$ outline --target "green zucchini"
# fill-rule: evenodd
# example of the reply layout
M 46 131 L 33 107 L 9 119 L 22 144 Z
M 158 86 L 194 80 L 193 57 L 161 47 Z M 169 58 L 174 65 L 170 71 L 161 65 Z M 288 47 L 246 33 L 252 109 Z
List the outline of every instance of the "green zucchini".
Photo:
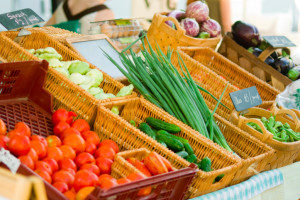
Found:
M 202 159 L 201 164 L 201 168 L 199 168 L 206 172 L 210 172 L 211 170 L 211 161 L 208 157 L 204 157 L 206 158 Z
M 140 122 L 139 128 L 141 131 L 145 133 L 149 136 L 155 140 L 156 139 L 156 135 L 155 133 L 147 123 L 142 122 L 141 124 Z
M 166 132 L 161 130 L 157 132 L 156 138 L 161 141 L 165 143 L 169 149 L 170 149 L 175 152 L 181 151 L 184 150 L 184 145 L 178 140 L 173 138 L 168 135 L 164 133 Z
M 188 157 L 188 153 L 185 151 L 179 151 L 181 152 L 177 152 L 176 154 L 181 157 L 186 159 Z
M 193 163 L 197 162 L 197 156 L 196 158 L 195 154 L 191 154 L 193 155 L 188 155 L 186 159 L 188 162 Z M 187 153 L 188 153 L 188 152 L 187 151 Z
M 159 119 L 156 119 L 152 117 L 148 117 L 147 119 L 146 117 L 146 122 L 152 127 L 156 129 L 163 130 L 167 131 L 171 133 L 177 133 L 181 131 L 180 127 L 179 127 L 176 125 L 165 122 Z

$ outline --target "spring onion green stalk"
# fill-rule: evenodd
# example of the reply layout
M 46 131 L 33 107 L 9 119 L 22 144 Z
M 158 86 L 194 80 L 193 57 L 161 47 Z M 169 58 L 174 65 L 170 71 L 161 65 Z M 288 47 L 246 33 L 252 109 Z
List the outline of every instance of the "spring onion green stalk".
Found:
M 228 85 L 226 87 L 219 100 L 214 97 L 218 102 L 213 112 L 210 111 L 204 100 L 204 99 L 199 90 L 207 92 L 212 96 L 208 91 L 196 84 L 179 54 L 178 53 L 179 64 L 182 71 L 178 71 L 171 62 L 172 53 L 169 49 L 165 55 L 157 45 L 156 52 L 151 46 L 146 36 L 148 47 L 147 49 L 142 36 L 141 40 L 144 48 L 141 51 L 141 56 L 134 53 L 131 48 L 125 49 L 130 51 L 131 59 L 124 51 L 120 53 L 120 58 L 126 70 L 123 69 L 110 55 L 105 52 L 104 53 L 107 57 L 128 79 L 141 94 L 148 100 L 159 107 L 163 109 L 208 138 L 210 138 L 215 142 L 229 151 L 232 151 L 215 121 L 213 115 L 219 105 L 222 97 Z

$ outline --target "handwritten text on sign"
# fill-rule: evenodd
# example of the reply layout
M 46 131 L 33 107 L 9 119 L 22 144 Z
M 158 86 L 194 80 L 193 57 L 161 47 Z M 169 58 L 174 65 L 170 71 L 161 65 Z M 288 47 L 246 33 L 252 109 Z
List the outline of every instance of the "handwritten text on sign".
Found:
M 233 103 L 237 111 L 242 111 L 255 106 L 262 104 L 262 101 L 260 96 L 255 86 L 248 88 L 234 92 L 230 93 L 230 96 Z
M 44 21 L 43 19 L 32 10 L 28 8 L 26 9 L 24 9 L 8 13 L 5 13 L 0 15 L 0 23 L 8 30 L 10 30 L 28 26 L 32 25 L 37 24 Z
M 295 44 L 290 41 L 287 37 L 283 36 L 263 36 L 263 39 L 269 43 L 272 47 L 291 47 L 296 46 Z

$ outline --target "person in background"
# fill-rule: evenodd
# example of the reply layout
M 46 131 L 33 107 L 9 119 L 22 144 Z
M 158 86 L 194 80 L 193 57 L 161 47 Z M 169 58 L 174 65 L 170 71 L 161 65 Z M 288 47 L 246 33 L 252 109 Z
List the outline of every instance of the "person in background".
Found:
M 66 0 L 60 4 L 52 16 L 49 20 L 44 26 L 56 24 L 68 21 L 77 20 L 80 22 L 81 26 L 81 33 L 85 34 L 89 31 L 90 27 L 90 22 L 107 20 L 114 19 L 114 13 L 105 5 L 104 4 L 106 0 Z

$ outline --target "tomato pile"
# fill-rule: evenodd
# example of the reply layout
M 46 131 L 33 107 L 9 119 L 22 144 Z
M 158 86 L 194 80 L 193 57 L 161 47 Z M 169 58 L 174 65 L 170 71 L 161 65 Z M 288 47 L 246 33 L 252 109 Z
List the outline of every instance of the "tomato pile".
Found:
M 4 148 L 10 151 L 11 153 L 19 158 L 21 162 L 64 194 L 70 199 L 84 199 L 94 188 L 94 186 L 98 186 L 104 189 L 109 189 L 110 187 L 118 185 L 117 180 L 110 176 L 111 170 L 111 166 L 113 162 L 115 154 L 119 152 L 119 148 L 115 142 L 111 140 L 103 140 L 101 143 L 99 137 L 95 132 L 90 130 L 90 126 L 85 120 L 81 119 L 72 120 L 77 114 L 59 108 L 52 116 L 52 121 L 54 126 L 53 131 L 55 135 L 50 135 L 46 138 L 37 135 L 33 135 L 28 125 L 23 122 L 18 122 L 13 129 L 7 133 L 5 123 L 0 119 L 0 148 Z

